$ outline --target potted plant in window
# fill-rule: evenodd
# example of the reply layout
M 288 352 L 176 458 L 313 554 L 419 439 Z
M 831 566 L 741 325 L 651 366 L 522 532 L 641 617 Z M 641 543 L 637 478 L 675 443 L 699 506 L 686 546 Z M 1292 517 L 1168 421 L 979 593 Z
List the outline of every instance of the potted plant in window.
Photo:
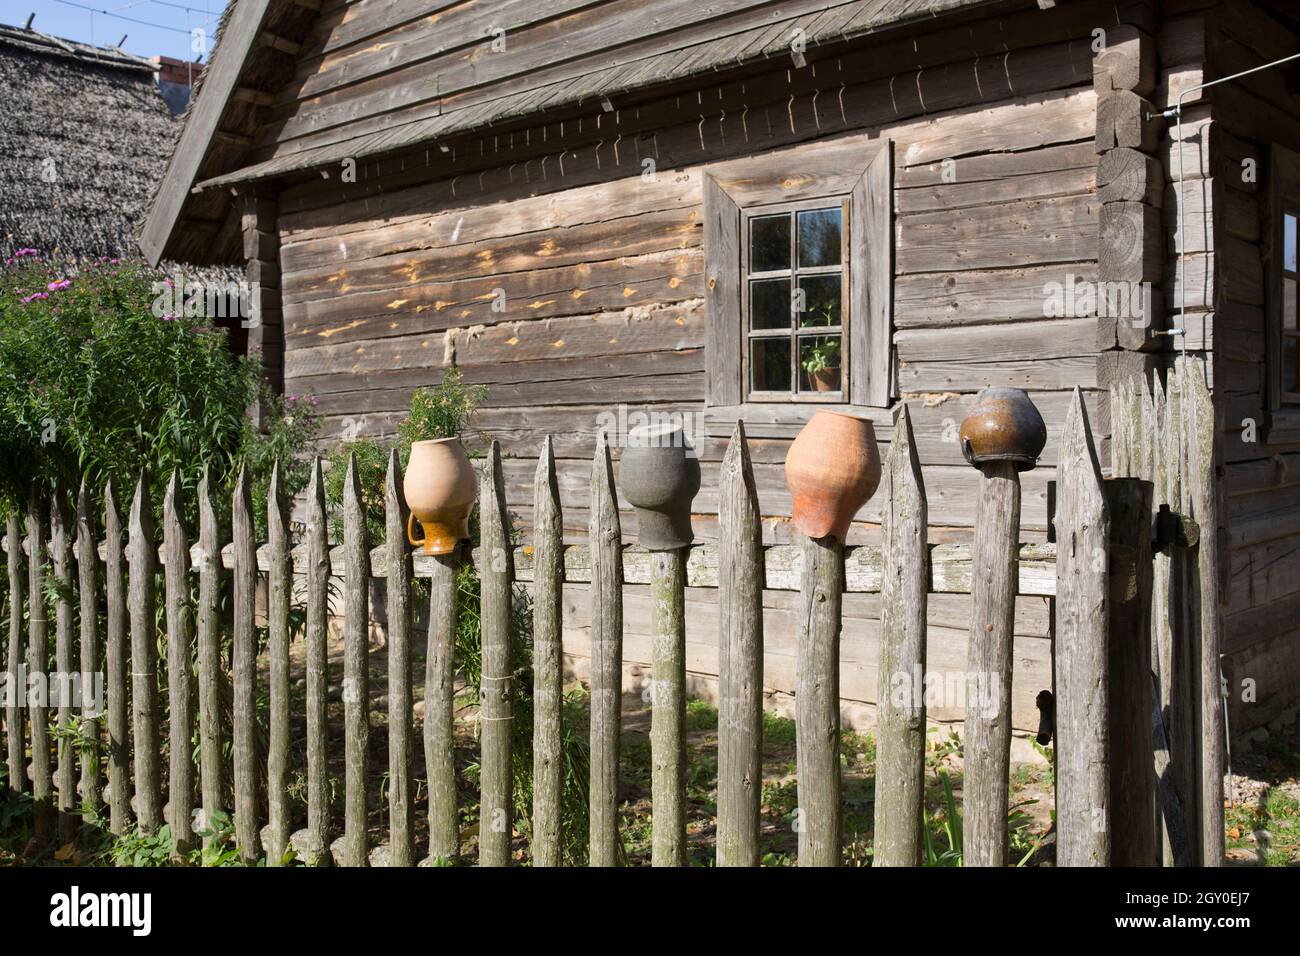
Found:
M 820 392 L 835 391 L 839 389 L 841 358 L 839 338 L 830 338 L 815 342 L 810 350 L 803 353 L 802 365 L 816 391 Z

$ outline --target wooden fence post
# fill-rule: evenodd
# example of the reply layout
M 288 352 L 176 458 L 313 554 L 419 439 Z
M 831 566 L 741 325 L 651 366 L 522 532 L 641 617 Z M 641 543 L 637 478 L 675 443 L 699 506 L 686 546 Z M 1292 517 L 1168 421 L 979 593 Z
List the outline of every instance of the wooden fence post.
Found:
M 885 505 L 882 516 L 881 644 L 878 680 L 874 866 L 917 866 L 921 865 L 926 731 L 925 687 L 927 610 L 929 581 L 928 506 L 908 408 L 904 403 L 895 418 L 892 442 L 884 471 Z
M 653 552 L 651 569 L 652 633 L 652 705 L 651 738 L 652 762 L 652 866 L 683 866 L 685 861 L 685 784 L 686 762 L 685 737 L 685 610 L 686 548 Z
M 512 595 L 512 555 L 499 443 L 493 440 L 480 477 L 481 593 L 481 630 L 482 670 L 480 691 L 481 783 L 479 847 L 479 866 L 504 866 L 509 865 L 513 825 L 512 783 L 512 747 L 513 707 L 510 635 Z
M 292 583 L 288 521 L 280 486 L 281 466 L 278 460 L 274 465 L 267 497 L 268 569 L 267 611 L 269 672 L 269 729 L 267 773 L 268 823 L 266 846 L 268 866 L 280 866 L 286 852 L 290 835 L 288 796 L 287 792 L 291 741 L 290 650 L 289 617 Z
M 128 714 L 128 669 L 127 620 L 121 518 L 114 485 L 111 479 L 105 487 L 106 643 L 106 653 L 109 754 L 108 775 L 110 818 L 110 832 L 119 836 L 124 833 L 130 818 L 130 748 Z
M 1181 368 L 1184 383 L 1185 443 L 1192 515 L 1199 524 L 1198 560 L 1199 604 L 1191 612 L 1199 617 L 1199 646 L 1194 649 L 1198 664 L 1199 700 L 1198 780 L 1201 817 L 1199 822 L 1202 865 L 1216 868 L 1224 865 L 1223 781 L 1225 740 L 1221 656 L 1226 596 L 1220 577 L 1219 505 L 1216 460 L 1217 425 L 1214 407 L 1201 362 L 1182 361 Z
M 162 822 L 159 729 L 159 693 L 157 670 L 155 575 L 158 561 L 154 524 L 147 477 L 142 471 L 138 479 L 129 517 L 128 546 L 129 580 L 129 605 L 134 736 L 135 808 L 139 827 L 144 833 L 156 834 Z
M 28 545 L 29 642 L 28 653 L 29 672 L 33 676 L 38 675 L 48 683 L 47 665 L 48 655 L 48 623 L 44 594 L 45 552 L 44 523 L 39 493 L 34 486 L 29 495 L 27 519 Z M 31 731 L 33 796 L 34 802 L 34 831 L 37 841 L 48 841 L 53 834 L 53 787 L 49 741 L 47 696 L 43 692 L 36 701 L 29 701 Z
M 618 770 L 621 717 L 622 647 L 622 537 L 607 434 L 598 434 L 591 481 L 591 513 L 589 539 L 591 554 L 591 706 L 590 727 L 589 860 L 591 866 L 617 866 L 622 855 L 618 832 Z
M 221 627 L 219 611 L 222 565 L 218 526 L 211 490 L 212 484 L 210 468 L 205 464 L 199 487 L 199 591 L 196 617 L 198 673 L 200 754 L 200 785 L 204 828 L 212 830 L 216 813 L 221 812 L 223 796 L 222 703 L 224 679 L 221 655 Z M 206 842 L 210 845 L 215 841 L 210 836 Z
M 75 550 L 78 567 L 80 663 L 82 695 L 81 714 L 81 733 L 86 745 L 81 756 L 80 792 L 82 803 L 93 814 L 101 808 L 100 729 L 102 684 L 99 684 L 100 656 L 98 625 L 98 559 L 93 519 L 91 514 L 88 488 L 83 479 L 77 497 L 77 533 Z
M 1064 866 L 1109 866 L 1111 849 L 1108 644 L 1109 622 L 1109 564 L 1110 520 L 1086 409 L 1080 390 L 1076 387 L 1065 422 L 1058 461 L 1056 596 L 1055 685 L 1057 824 L 1057 864 Z
M 796 671 L 796 712 L 798 865 L 832 867 L 841 864 L 840 724 L 839 659 L 843 581 L 843 553 L 841 543 L 832 535 L 817 539 L 805 538 L 802 543 L 803 566 Z
M 367 830 L 369 763 L 368 597 L 370 573 L 367 533 L 355 457 L 353 452 L 349 457 L 343 490 L 345 575 L 344 580 L 344 672 L 343 691 L 345 738 L 345 825 L 343 843 L 344 865 L 352 868 L 369 866 Z
M 762 595 L 764 582 L 761 517 L 743 422 L 737 422 L 719 473 L 719 718 L 717 824 L 717 866 L 757 866 L 762 783 L 763 627 Z
M 332 864 L 328 746 L 327 697 L 328 663 L 327 652 L 328 592 L 330 569 L 328 526 L 321 462 L 318 456 L 313 463 L 309 490 L 306 526 L 307 546 L 306 619 L 306 707 L 308 786 L 308 844 L 306 856 L 309 865 L 326 866 Z
M 193 846 L 194 767 L 192 762 L 193 704 L 190 661 L 191 627 L 188 541 L 181 520 L 183 504 L 179 499 L 181 494 L 179 475 L 173 470 L 166 493 L 164 505 L 164 554 L 168 684 L 169 699 L 168 716 L 170 761 L 169 768 L 169 821 L 178 854 L 186 854 Z
M 20 705 L 20 697 L 26 693 L 26 681 L 18 678 L 23 671 L 24 659 L 22 641 L 23 599 L 23 545 L 17 511 L 10 511 L 6 523 L 8 575 L 10 600 L 9 641 L 7 652 L 7 667 L 11 683 L 6 709 L 8 790 L 15 795 L 25 792 L 28 787 L 25 756 L 25 708 Z
M 562 747 L 563 673 L 562 651 L 563 565 L 562 521 L 552 439 L 545 436 L 538 461 L 534 490 L 534 539 L 533 664 L 534 686 L 533 791 L 534 811 L 531 850 L 534 867 L 562 866 L 561 812 L 565 769 Z
M 973 554 L 972 617 L 968 649 L 967 708 L 965 727 L 964 832 L 963 865 L 1001 867 L 1007 863 L 1007 820 L 1011 729 L 1010 708 L 1015 593 L 1017 589 L 1021 489 L 1015 463 L 996 461 L 982 465 Z
M 1156 819 L 1151 726 L 1151 700 L 1150 617 L 1152 573 L 1152 484 L 1135 478 L 1111 478 L 1103 486 L 1110 519 L 1109 594 L 1109 652 L 1108 736 L 1110 747 L 1109 803 L 1111 820 L 1110 859 L 1111 866 L 1153 866 L 1159 863 L 1155 826 Z
M 393 448 L 390 453 L 385 486 L 385 515 L 387 578 L 388 703 L 389 799 L 390 815 L 389 866 L 408 867 L 414 864 L 414 823 L 412 813 L 413 785 L 411 770 L 413 752 L 412 731 L 413 718 L 410 591 L 411 587 L 411 558 L 405 535 L 406 507 L 403 491 L 402 472 L 397 450 Z
M 255 608 L 257 569 L 250 490 L 246 467 L 241 466 L 234 489 L 232 507 L 232 526 L 234 550 L 233 589 L 233 738 L 236 843 L 241 859 L 250 865 L 256 861 L 260 848 L 258 817 L 255 707 L 256 691 L 256 647 Z
M 57 718 L 59 733 L 56 743 L 57 763 L 56 777 L 59 840 L 66 842 L 75 836 L 80 820 L 74 813 L 76 804 L 75 783 L 76 748 L 70 737 L 73 711 L 72 702 L 73 655 L 72 574 L 70 559 L 70 521 L 65 500 L 65 488 L 56 484 L 51 500 L 50 513 L 50 556 L 58 592 L 56 611 L 56 674 L 48 685 L 49 692 L 58 696 Z
M 426 655 L 423 738 L 428 788 L 429 856 L 431 860 L 454 860 L 459 852 L 459 835 L 454 747 L 454 691 L 455 671 L 454 654 L 457 619 L 457 571 L 460 563 L 456 552 L 444 555 L 435 555 L 431 564 L 429 626 Z

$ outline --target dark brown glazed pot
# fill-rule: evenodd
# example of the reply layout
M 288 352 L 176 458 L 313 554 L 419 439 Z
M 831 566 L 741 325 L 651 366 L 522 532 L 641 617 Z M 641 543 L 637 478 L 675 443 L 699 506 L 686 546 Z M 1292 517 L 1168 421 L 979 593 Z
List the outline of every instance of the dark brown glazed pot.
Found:
M 876 491 L 881 479 L 881 463 L 872 422 L 837 412 L 817 411 L 803 428 L 790 447 L 785 462 L 786 481 L 792 496 L 793 523 L 798 530 L 813 539 L 832 535 L 842 542 L 855 515 Z
M 1047 437 L 1045 424 L 1038 410 L 1024 390 L 1005 387 L 989 387 L 978 393 L 974 407 L 960 425 L 959 438 L 963 454 L 967 461 L 978 468 L 987 462 L 1012 461 L 1020 472 L 1034 468 L 1046 442 Z
M 635 427 L 629 433 L 619 464 L 619 490 L 638 515 L 638 542 L 649 551 L 672 550 L 690 545 L 694 539 L 691 521 L 692 502 L 700 487 L 701 480 L 699 462 L 689 447 L 679 423 Z

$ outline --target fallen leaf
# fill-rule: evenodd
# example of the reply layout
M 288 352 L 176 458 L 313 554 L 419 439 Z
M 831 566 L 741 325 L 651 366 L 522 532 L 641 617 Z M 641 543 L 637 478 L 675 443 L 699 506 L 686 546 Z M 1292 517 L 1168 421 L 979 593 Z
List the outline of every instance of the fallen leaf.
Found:
M 72 843 L 66 843 L 57 850 L 54 854 L 54 859 L 61 861 L 67 861 L 74 855 L 75 849 Z

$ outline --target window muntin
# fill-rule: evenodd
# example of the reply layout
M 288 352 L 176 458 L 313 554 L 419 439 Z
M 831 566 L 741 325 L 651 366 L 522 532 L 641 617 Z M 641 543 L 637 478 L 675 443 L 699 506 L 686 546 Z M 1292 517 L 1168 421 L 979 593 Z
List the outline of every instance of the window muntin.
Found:
M 800 401 L 841 401 L 847 392 L 845 352 L 847 325 L 847 201 L 822 199 L 787 205 L 758 207 L 744 212 L 742 299 L 745 340 L 745 380 L 748 399 Z

